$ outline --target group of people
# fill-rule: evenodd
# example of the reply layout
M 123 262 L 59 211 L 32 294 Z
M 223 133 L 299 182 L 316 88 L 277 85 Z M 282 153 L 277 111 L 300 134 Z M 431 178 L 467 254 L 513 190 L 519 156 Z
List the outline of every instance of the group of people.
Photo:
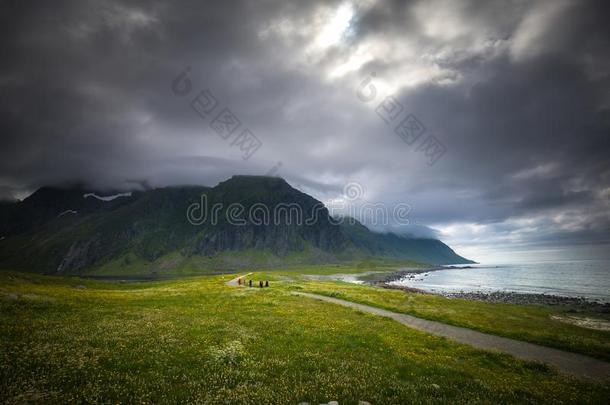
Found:
M 270 282 L 266 281 L 264 283 L 263 285 L 263 281 L 259 281 L 259 288 L 268 287 L 269 287 L 269 283 Z M 253 286 L 253 281 L 251 280 L 248 281 L 248 286 L 251 287 Z M 241 277 L 236 281 L 238 281 L 238 285 L 242 285 L 242 281 Z M 243 282 L 244 285 L 246 285 L 245 279 Z

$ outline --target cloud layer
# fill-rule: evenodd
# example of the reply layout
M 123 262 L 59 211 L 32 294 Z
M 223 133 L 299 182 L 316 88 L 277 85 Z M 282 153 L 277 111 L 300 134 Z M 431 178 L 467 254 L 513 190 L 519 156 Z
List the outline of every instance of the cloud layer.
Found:
M 345 184 L 357 182 L 364 192 L 357 203 L 410 204 L 413 226 L 390 225 L 380 228 L 439 236 L 468 254 L 505 250 L 576 249 L 581 246 L 603 246 L 610 243 L 610 31 L 608 6 L 602 1 L 382 1 L 342 2 L 230 1 L 222 2 L 86 1 L 4 2 L 0 30 L 0 198 L 22 197 L 41 185 L 81 180 L 101 188 L 131 188 L 136 181 L 156 186 L 183 184 L 213 184 L 235 173 L 277 173 L 299 188 L 327 202 L 341 200 Z M 395 126 L 410 113 L 424 126 L 426 132 L 411 145 L 395 133 Z M 240 121 L 240 127 L 225 140 L 209 124 L 226 107 Z M 191 108 L 192 99 L 205 89 L 219 104 L 205 119 Z M 446 151 L 433 166 L 420 143 L 432 134 Z M 249 159 L 236 138 L 246 128 L 261 142 Z M 172 91 L 172 81 L 188 67 L 191 92 L 181 97 Z M 363 100 L 357 91 L 368 78 L 366 90 L 374 88 L 375 96 Z M 377 109 L 387 96 L 393 96 L 394 113 Z M 396 120 L 387 119 L 399 110 Z

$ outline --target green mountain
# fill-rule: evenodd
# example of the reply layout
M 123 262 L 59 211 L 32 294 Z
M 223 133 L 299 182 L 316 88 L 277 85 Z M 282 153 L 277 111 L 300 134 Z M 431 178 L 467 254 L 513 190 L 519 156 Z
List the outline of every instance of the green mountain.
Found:
M 144 274 L 169 272 L 183 269 L 198 270 L 224 270 L 255 266 L 278 266 L 294 264 L 315 264 L 371 258 L 401 259 L 438 264 L 471 262 L 455 254 L 448 246 L 437 240 L 408 238 L 395 235 L 374 233 L 355 221 L 338 223 L 332 219 L 323 204 L 310 196 L 295 189 L 282 179 L 262 176 L 234 176 L 212 188 L 196 186 L 171 187 L 105 196 L 80 186 L 64 188 L 43 187 L 21 202 L 0 204 L 0 269 L 32 271 L 51 274 Z
M 341 227 L 344 234 L 347 235 L 351 242 L 357 249 L 367 253 L 371 256 L 410 260 L 423 263 L 442 264 L 466 264 L 474 262 L 458 255 L 448 246 L 439 240 L 427 238 L 417 238 L 399 235 L 392 233 L 376 233 L 371 231 L 359 222 L 351 218 L 341 223 Z

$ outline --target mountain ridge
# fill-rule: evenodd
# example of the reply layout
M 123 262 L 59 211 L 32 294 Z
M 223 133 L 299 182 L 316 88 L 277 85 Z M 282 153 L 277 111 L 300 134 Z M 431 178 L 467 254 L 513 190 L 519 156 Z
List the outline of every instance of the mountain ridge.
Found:
M 93 193 L 103 196 L 109 195 L 81 187 L 71 188 L 43 187 L 21 202 L 0 205 L 0 216 L 0 269 L 17 269 L 53 274 L 85 274 L 94 269 L 118 266 L 129 272 L 135 266 L 152 271 L 180 266 L 184 263 L 203 270 L 211 268 L 229 269 L 253 266 L 343 262 L 354 259 L 375 258 L 410 260 L 435 264 L 472 263 L 454 252 L 442 242 L 434 239 L 411 239 L 392 234 L 376 234 L 361 224 L 357 226 L 336 223 L 321 202 L 289 185 L 285 180 L 277 177 L 237 175 L 212 187 L 198 186 L 173 186 L 124 194 L 108 201 L 84 196 Z M 265 221 L 257 222 L 246 215 L 255 212 L 265 216 L 262 207 L 280 207 L 282 217 L 276 224 L 275 210 Z M 197 224 L 186 214 L 198 208 L 209 215 L 203 223 Z M 212 219 L 215 207 L 217 217 Z M 241 213 L 232 212 L 241 207 Z

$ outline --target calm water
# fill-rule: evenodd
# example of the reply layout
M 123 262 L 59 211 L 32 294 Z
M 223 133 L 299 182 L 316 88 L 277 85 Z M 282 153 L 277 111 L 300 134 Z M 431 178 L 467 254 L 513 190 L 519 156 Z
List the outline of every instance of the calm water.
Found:
M 599 301 L 610 302 L 610 260 L 587 260 L 580 261 L 546 262 L 522 264 L 500 265 L 474 265 L 470 268 L 450 269 L 434 271 L 428 273 L 415 275 L 411 280 L 408 276 L 393 283 L 430 291 L 443 292 L 506 291 L 524 293 L 541 293 L 572 297 L 583 297 Z

